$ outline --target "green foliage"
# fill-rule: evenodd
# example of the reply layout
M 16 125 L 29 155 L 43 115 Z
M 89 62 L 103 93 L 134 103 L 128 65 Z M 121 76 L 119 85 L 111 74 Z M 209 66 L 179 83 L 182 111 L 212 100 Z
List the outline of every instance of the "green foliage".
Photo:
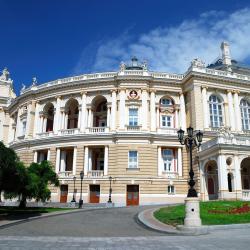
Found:
M 214 201 L 210 202 L 200 202 L 200 214 L 203 225 L 218 225 L 225 224 L 246 223 L 250 223 L 250 213 L 234 214 L 230 214 L 226 213 L 230 209 L 242 207 L 243 204 L 247 204 L 250 205 L 250 202 L 236 201 Z M 177 225 L 183 224 L 185 216 L 185 205 L 177 205 L 179 206 L 168 207 L 162 208 L 156 211 L 154 215 L 157 219 L 164 223 L 176 226 Z M 219 210 L 225 211 L 225 213 L 220 213 L 221 214 L 214 213 L 210 213 L 214 210 Z
M 34 198 L 38 201 L 47 201 L 50 197 L 51 193 L 48 187 L 49 184 L 59 185 L 59 181 L 51 163 L 47 161 L 43 161 L 41 164 L 36 163 L 32 163 L 27 169 L 22 162 L 20 162 L 16 154 L 12 149 L 5 147 L 3 143 L 0 142 L 0 194 L 3 190 L 6 198 L 21 197 L 20 207 L 26 207 L 26 200 Z

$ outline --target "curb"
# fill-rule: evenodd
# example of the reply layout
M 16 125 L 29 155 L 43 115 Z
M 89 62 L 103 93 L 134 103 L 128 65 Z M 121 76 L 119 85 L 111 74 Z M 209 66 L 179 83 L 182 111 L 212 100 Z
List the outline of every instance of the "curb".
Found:
M 159 208 L 160 207 L 152 209 L 147 209 L 139 213 L 137 217 L 138 217 L 139 222 L 141 223 L 148 228 L 159 232 L 167 234 L 187 236 L 190 235 L 190 236 L 195 235 L 203 235 L 215 230 L 236 229 L 241 229 L 250 228 L 250 223 L 242 224 L 236 224 L 220 225 L 216 225 L 196 227 L 185 227 L 182 225 L 175 227 L 168 225 L 157 220 L 154 216 L 154 212 L 158 210 Z
M 35 220 L 51 217 L 61 216 L 61 215 L 77 213 L 94 210 L 108 209 L 110 208 L 104 207 L 93 207 L 91 208 L 70 210 L 68 211 L 56 212 L 52 213 L 44 214 L 37 216 L 27 218 L 13 221 L 8 222 L 1 225 L 0 223 L 0 230 L 4 228 L 5 228 L 16 225 Z

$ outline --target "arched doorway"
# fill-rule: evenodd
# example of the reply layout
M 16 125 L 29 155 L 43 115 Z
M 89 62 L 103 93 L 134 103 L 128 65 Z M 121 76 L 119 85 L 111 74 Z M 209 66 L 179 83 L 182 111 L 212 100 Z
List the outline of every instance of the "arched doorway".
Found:
M 234 190 L 233 185 L 233 174 L 232 173 L 228 173 L 227 177 L 228 183 L 228 190 L 229 192 L 233 192 L 233 188 Z
M 242 190 L 249 190 L 250 192 L 250 157 L 243 159 L 243 161 L 241 163 L 241 174 L 242 186 Z
M 93 127 L 107 127 L 107 101 L 105 97 L 101 96 L 98 96 L 94 98 L 92 102 L 93 118 Z
M 48 132 L 53 131 L 54 119 L 54 105 L 51 103 L 47 103 L 45 106 L 43 112 L 44 110 L 44 116 L 46 120 L 46 127 L 44 129 L 46 130 L 43 132 Z
M 78 127 L 78 123 L 79 109 L 79 105 L 77 100 L 75 99 L 71 99 L 66 103 L 65 108 L 66 118 L 66 128 L 69 129 L 73 129 Z
M 211 200 L 218 199 L 218 170 L 216 161 L 210 161 L 206 163 L 205 168 L 205 174 L 206 184 L 208 199 Z

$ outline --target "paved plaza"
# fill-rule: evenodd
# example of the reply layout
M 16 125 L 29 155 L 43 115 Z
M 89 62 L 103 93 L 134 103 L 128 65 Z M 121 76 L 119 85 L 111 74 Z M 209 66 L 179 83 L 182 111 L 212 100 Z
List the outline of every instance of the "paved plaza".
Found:
M 122 208 L 102 209 L 87 211 L 40 219 L 15 225 L 0 229 L 0 250 L 15 249 L 87 249 L 121 249 L 169 249 L 173 250 L 196 249 L 225 249 L 229 250 L 242 249 L 249 249 L 250 239 L 250 234 L 249 230 L 241 229 L 215 231 L 207 235 L 197 236 L 175 236 L 163 234 L 150 230 L 139 224 L 136 219 L 138 212 L 142 211 L 146 207 L 130 207 L 126 208 Z

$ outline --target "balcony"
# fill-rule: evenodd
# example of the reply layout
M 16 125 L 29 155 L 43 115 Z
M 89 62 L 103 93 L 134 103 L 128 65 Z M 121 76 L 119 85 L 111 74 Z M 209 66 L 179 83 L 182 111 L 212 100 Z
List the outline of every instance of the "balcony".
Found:
M 109 132 L 109 128 L 107 127 L 90 127 L 86 128 L 86 133 L 97 134 L 105 133 Z
M 162 174 L 164 178 L 173 179 L 179 178 L 178 177 L 178 173 L 177 172 L 173 172 L 163 171 Z
M 250 190 L 242 190 L 242 200 L 246 201 L 250 201 Z
M 81 133 L 80 132 L 79 128 L 75 128 L 71 129 L 64 129 L 59 131 L 59 135 L 73 135 Z
M 88 171 L 87 177 L 90 178 L 97 178 L 105 176 L 104 175 L 104 171 L 102 170 L 90 170 L 92 171 Z
M 49 137 L 54 135 L 54 132 L 52 131 L 47 132 L 37 133 L 37 136 L 40 137 L 44 138 L 45 137 Z
M 73 177 L 72 172 L 73 171 L 62 171 L 64 172 L 59 172 L 58 175 L 59 178 L 66 178 Z
M 168 128 L 160 127 L 162 128 L 158 128 L 157 131 L 158 133 L 172 135 L 176 135 L 177 137 L 177 130 L 179 129 L 175 128 Z
M 126 128 L 127 126 L 127 131 L 136 132 L 141 131 L 141 126 L 137 126 L 127 125 Z

